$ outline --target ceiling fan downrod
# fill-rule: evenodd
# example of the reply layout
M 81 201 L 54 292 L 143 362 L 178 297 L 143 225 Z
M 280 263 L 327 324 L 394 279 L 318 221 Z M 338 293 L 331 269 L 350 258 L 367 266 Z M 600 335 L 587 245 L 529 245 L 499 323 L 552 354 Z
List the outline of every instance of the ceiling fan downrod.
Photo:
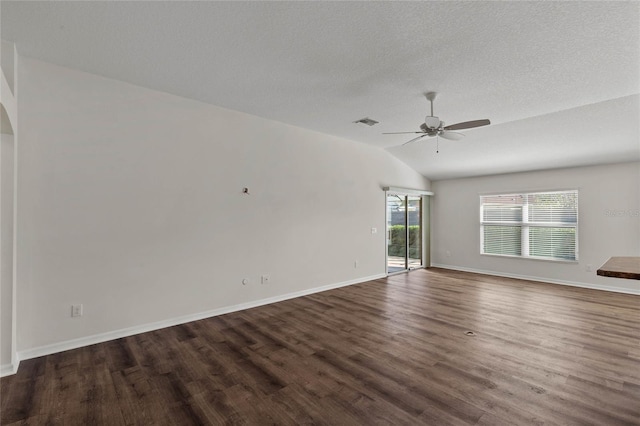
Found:
M 437 95 L 437 93 L 435 92 L 429 92 L 425 94 L 425 95 L 427 99 L 430 103 L 430 116 L 434 117 L 433 106 L 433 102 L 435 99 Z

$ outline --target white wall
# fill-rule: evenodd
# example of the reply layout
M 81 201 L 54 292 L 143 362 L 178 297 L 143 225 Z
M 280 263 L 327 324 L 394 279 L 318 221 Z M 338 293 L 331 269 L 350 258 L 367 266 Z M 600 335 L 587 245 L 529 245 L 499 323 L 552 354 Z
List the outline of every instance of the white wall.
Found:
M 0 376 L 15 373 L 17 368 L 16 345 L 16 321 L 14 277 L 15 245 L 15 182 L 16 165 L 15 150 L 18 136 L 17 127 L 17 80 L 15 76 L 15 70 L 17 66 L 17 54 L 13 43 L 1 41 L 0 46 L 0 112 L 2 116 L 0 126 Z
M 15 80 L 14 76 L 15 70 L 15 47 L 14 43 L 3 40 L 0 40 L 0 67 L 8 84 L 11 95 L 15 95 Z
M 596 271 L 610 256 L 640 256 L 640 162 L 598 166 L 439 181 L 432 183 L 432 189 L 435 193 L 432 209 L 432 261 L 434 265 L 464 270 L 483 271 L 500 275 L 530 277 L 535 279 L 636 293 L 640 294 L 640 281 L 601 277 L 596 275 Z M 579 189 L 579 263 L 567 263 L 480 255 L 479 210 L 479 195 L 484 193 L 548 190 Z
M 371 234 L 370 227 L 384 229 L 385 205 L 383 185 L 428 189 L 429 182 L 383 150 L 96 76 L 21 57 L 19 72 L 21 91 L 19 106 L 21 141 L 19 148 L 18 203 L 18 349 L 23 356 L 33 356 L 64 347 L 57 344 L 89 337 L 291 293 L 385 274 L 385 232 Z M 84 304 L 84 317 L 70 318 L 71 304 Z M 270 274 L 271 284 L 260 285 L 260 274 Z M 244 186 L 250 188 L 250 195 L 241 194 Z M 251 282 L 242 286 L 243 277 Z

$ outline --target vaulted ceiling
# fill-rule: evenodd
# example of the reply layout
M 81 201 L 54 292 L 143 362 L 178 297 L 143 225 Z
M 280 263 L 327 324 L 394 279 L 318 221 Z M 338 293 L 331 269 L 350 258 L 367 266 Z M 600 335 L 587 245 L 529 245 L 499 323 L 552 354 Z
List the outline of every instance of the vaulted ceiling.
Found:
M 16 43 L 19 54 L 368 144 L 387 150 L 430 179 L 435 179 L 635 160 L 640 160 L 640 2 L 112 2 L 15 2 L 3 0 L 0 4 L 1 38 Z M 417 130 L 429 111 L 425 91 L 438 91 L 434 113 L 448 124 L 489 117 L 493 125 L 464 131 L 466 137 L 459 141 L 440 140 L 426 139 L 402 146 L 412 135 L 381 135 L 385 132 Z M 366 116 L 381 123 L 371 128 L 353 123 Z

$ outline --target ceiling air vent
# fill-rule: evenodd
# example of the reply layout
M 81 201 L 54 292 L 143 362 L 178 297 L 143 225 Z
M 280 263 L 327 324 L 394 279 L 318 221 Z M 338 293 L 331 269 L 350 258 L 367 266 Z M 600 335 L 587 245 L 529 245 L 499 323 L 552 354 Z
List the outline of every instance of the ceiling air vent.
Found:
M 364 118 L 354 122 L 354 123 L 369 126 L 373 126 L 379 123 L 379 122 L 369 118 Z

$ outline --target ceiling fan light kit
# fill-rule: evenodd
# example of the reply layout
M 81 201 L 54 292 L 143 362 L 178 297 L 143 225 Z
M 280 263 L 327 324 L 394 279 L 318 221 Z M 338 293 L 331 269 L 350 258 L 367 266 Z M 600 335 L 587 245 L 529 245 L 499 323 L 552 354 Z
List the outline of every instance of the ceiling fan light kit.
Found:
M 484 126 L 490 124 L 490 120 L 486 119 L 476 120 L 458 123 L 445 127 L 445 123 L 433 114 L 433 102 L 437 96 L 437 92 L 429 92 L 424 95 L 430 103 L 430 115 L 426 116 L 424 122 L 420 126 L 420 131 L 410 132 L 402 132 L 382 133 L 385 134 L 419 134 L 420 136 L 414 138 L 404 143 L 404 145 L 420 140 L 426 137 L 436 137 L 440 136 L 449 140 L 459 140 L 466 135 L 454 131 Z
M 441 123 L 438 117 L 428 116 L 426 116 L 424 125 L 425 124 L 427 128 L 434 129 L 438 128 L 439 127 Z

